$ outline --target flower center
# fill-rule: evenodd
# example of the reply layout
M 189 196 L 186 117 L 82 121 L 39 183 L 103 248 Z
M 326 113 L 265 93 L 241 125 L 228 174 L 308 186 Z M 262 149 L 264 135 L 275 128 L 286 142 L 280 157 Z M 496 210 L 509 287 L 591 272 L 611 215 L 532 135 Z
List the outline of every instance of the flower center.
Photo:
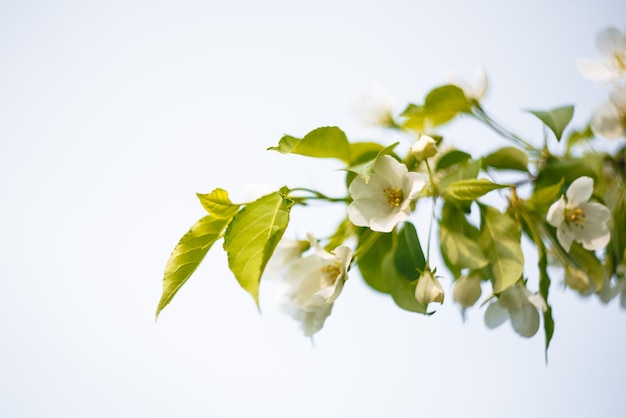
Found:
M 387 187 L 383 191 L 387 199 L 388 203 L 390 207 L 399 207 L 403 199 L 403 190 L 399 188 L 395 188 Z
M 569 223 L 573 224 L 573 225 L 584 229 L 584 223 L 586 215 L 579 207 L 574 209 L 565 209 L 565 220 Z
M 322 275 L 322 279 L 323 283 L 327 286 L 333 285 L 341 272 L 339 267 L 335 264 L 329 264 L 320 268 Z

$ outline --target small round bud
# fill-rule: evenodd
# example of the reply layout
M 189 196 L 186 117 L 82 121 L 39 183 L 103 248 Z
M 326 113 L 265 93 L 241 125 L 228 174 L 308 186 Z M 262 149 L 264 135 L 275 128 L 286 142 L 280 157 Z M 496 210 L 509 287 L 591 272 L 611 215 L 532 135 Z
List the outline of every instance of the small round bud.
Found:
M 416 158 L 420 160 L 424 160 L 435 155 L 437 153 L 437 149 L 435 140 L 431 137 L 427 135 L 420 135 L 419 139 L 415 142 L 411 148 L 411 152 Z

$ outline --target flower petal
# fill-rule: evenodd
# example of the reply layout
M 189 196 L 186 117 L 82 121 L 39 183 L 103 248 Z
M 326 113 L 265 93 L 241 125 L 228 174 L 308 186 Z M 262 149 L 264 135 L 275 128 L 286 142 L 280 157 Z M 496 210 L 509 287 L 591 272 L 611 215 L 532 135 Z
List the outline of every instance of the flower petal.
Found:
M 609 139 L 616 139 L 624 136 L 624 127 L 621 120 L 619 111 L 613 103 L 608 102 L 599 106 L 593 111 L 590 126 L 594 135 Z
M 589 80 L 605 83 L 611 83 L 617 80 L 618 74 L 604 63 L 597 60 L 587 59 L 580 59 L 576 61 L 576 66 L 578 70 L 583 76 Z
M 571 183 L 566 193 L 567 199 L 568 201 L 566 207 L 573 208 L 578 207 L 581 203 L 589 201 L 592 195 L 594 182 L 592 178 L 585 176 L 581 176 Z
M 549 209 L 546 217 L 548 222 L 553 226 L 558 227 L 563 223 L 564 219 L 565 201 L 562 195 L 561 198 L 552 204 Z
M 537 331 L 539 327 L 539 314 L 536 308 L 531 305 L 526 305 L 520 309 L 512 311 L 510 311 L 511 322 L 514 329 L 518 334 L 524 337 L 532 337 Z
M 613 27 L 609 27 L 598 33 L 596 40 L 596 45 L 599 50 L 604 56 L 612 58 L 614 54 L 622 52 L 626 49 L 626 38 L 621 31 Z
M 372 220 L 376 217 L 384 219 L 393 216 L 392 209 L 384 199 L 374 198 L 366 198 L 353 201 L 348 207 L 348 215 L 351 222 L 357 226 L 366 226 L 371 227 Z
M 399 162 L 394 158 L 388 155 L 382 155 L 377 161 L 374 168 L 375 173 L 387 181 L 391 186 L 398 187 L 403 184 L 405 175 L 406 176 L 408 172 L 407 166 Z
M 374 231 L 387 233 L 392 231 L 395 226 L 400 222 L 404 222 L 408 219 L 409 215 L 408 211 L 403 211 L 398 208 L 394 208 L 391 212 L 381 212 L 372 217 L 369 224 L 370 228 Z
M 504 308 L 496 301 L 490 304 L 486 310 L 485 315 L 485 323 L 488 328 L 493 329 L 497 327 L 506 321 L 509 317 L 508 311 Z
M 425 186 L 427 177 L 423 173 L 419 173 L 409 172 L 405 177 L 403 185 L 403 190 L 405 194 L 405 201 L 410 201 L 415 199 Z
M 570 227 L 565 221 L 557 228 L 557 238 L 559 242 L 565 251 L 569 253 L 574 237 L 574 233 Z

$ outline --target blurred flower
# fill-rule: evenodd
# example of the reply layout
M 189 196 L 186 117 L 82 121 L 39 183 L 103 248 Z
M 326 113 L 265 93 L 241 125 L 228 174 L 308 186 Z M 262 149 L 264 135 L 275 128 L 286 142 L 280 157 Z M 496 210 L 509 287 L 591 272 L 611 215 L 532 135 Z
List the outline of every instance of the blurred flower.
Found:
M 437 148 L 435 140 L 431 137 L 427 135 L 421 134 L 418 139 L 411 148 L 411 153 L 419 160 L 424 160 L 433 156 L 437 153 Z
M 590 80 L 606 83 L 617 83 L 623 85 L 626 80 L 626 35 L 619 30 L 613 27 L 609 27 L 599 33 L 596 39 L 596 46 L 604 57 L 604 60 L 581 59 L 576 62 L 576 66 L 581 74 Z
M 532 337 L 537 331 L 539 327 L 539 310 L 546 311 L 547 307 L 542 297 L 527 290 L 524 284 L 520 281 L 502 292 L 496 301 L 490 304 L 485 313 L 485 322 L 487 326 L 492 329 L 497 327 L 510 318 L 514 330 L 520 335 L 524 337 Z
M 611 93 L 609 101 L 601 105 L 594 110 L 591 121 L 591 130 L 595 135 L 609 139 L 625 138 L 626 130 L 626 87 L 616 87 Z
M 421 304 L 425 306 L 432 302 L 443 303 L 444 299 L 444 292 L 442 286 L 434 275 L 427 266 L 424 272 L 420 276 L 418 280 L 415 292 L 415 299 Z
M 305 336 L 311 336 L 322 328 L 325 320 L 331 313 L 334 301 L 338 298 L 348 277 L 347 271 L 351 261 L 352 253 L 351 249 L 345 246 L 339 246 L 331 253 L 321 248 L 312 234 L 307 234 L 314 253 L 308 256 L 297 259 L 290 264 L 286 274 L 286 278 L 289 288 L 284 297 L 283 309 L 295 319 L 301 322 Z
M 407 220 L 411 211 L 410 202 L 415 199 L 426 183 L 423 174 L 408 172 L 407 167 L 390 156 L 384 154 L 376 162 L 373 173 L 367 183 L 360 177 L 356 177 L 349 186 L 349 192 L 353 199 L 348 208 L 349 219 L 356 226 L 367 226 L 374 231 L 385 232 L 390 232 L 397 223 Z
M 610 239 L 610 232 L 608 228 L 608 223 L 610 216 L 610 212 L 607 207 L 599 203 L 589 201 L 593 191 L 593 178 L 583 176 L 572 182 L 566 192 L 567 202 L 564 196 L 550 206 L 547 215 L 547 221 L 557 228 L 557 238 L 562 247 L 569 253 L 572 241 L 580 242 L 586 250 L 595 250 L 605 247 Z
M 291 263 L 300 258 L 302 253 L 310 247 L 308 241 L 296 240 L 285 238 L 283 237 L 279 242 L 276 247 L 264 270 L 263 275 L 264 280 L 282 276 Z
M 476 84 L 471 84 L 464 80 L 459 78 L 455 75 L 448 75 L 448 79 L 449 83 L 455 85 L 463 90 L 467 100 L 479 102 L 485 97 L 488 89 L 488 81 L 486 73 L 483 68 L 477 68 L 475 71 L 477 82 Z
M 479 298 L 482 292 L 481 287 L 481 281 L 480 276 L 476 274 L 473 274 L 469 276 L 462 276 L 456 279 L 453 286 L 453 299 L 465 309 L 474 305 Z
M 565 282 L 567 286 L 579 292 L 585 292 L 589 288 L 590 282 L 588 275 L 583 271 L 579 269 L 566 266 L 565 269 Z
M 385 88 L 378 84 L 372 84 L 368 92 L 355 99 L 354 110 L 358 119 L 366 126 L 379 126 L 386 127 L 395 126 L 395 122 L 393 116 L 393 108 L 395 100 L 390 93 Z

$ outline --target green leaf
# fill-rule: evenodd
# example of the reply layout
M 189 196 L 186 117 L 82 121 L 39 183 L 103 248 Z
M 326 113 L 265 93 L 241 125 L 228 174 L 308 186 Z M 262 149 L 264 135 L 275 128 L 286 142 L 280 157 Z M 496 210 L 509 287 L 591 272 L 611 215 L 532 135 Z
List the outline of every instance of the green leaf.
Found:
M 560 181 L 552 185 L 536 187 L 531 196 L 528 200 L 527 204 L 530 209 L 534 211 L 539 211 L 555 202 L 559 198 L 562 193 L 562 188 L 564 182 L 562 177 Z
M 396 249 L 394 255 L 394 263 L 397 271 L 408 280 L 415 280 L 419 278 L 421 272 L 424 270 L 426 262 L 415 227 L 410 222 L 406 222 L 401 230 L 398 231 L 397 238 Z
M 371 142 L 356 142 L 349 144 L 350 150 L 350 154 L 351 158 L 350 165 L 354 165 L 368 161 L 376 157 L 376 155 L 385 147 L 379 143 Z
M 172 252 L 166 265 L 163 280 L 163 292 L 156 311 L 156 318 L 166 305 L 167 306 L 178 291 L 185 283 L 194 272 L 209 250 L 215 241 L 222 237 L 224 231 L 232 218 L 215 218 L 209 215 L 204 217 L 194 224 L 191 228 L 180 240 Z
M 249 204 L 236 214 L 226 231 L 224 239 L 224 248 L 228 255 L 228 264 L 239 283 L 254 299 L 258 306 L 258 289 L 261 276 L 269 259 L 285 231 L 289 221 L 289 214 L 294 202 L 279 192 L 275 192 L 261 198 L 254 202 Z
M 333 251 L 337 247 L 343 244 L 345 240 L 352 236 L 355 231 L 355 227 L 349 219 L 345 218 L 339 225 L 331 237 L 330 236 L 328 243 L 323 247 L 329 252 Z
M 566 152 L 568 153 L 575 146 L 585 141 L 593 138 L 594 134 L 589 123 L 586 127 L 581 130 L 577 131 L 572 131 L 568 136 L 566 142 Z
M 390 292 L 389 286 L 386 280 L 387 274 L 382 264 L 383 259 L 391 249 L 393 245 L 392 235 L 372 231 L 368 228 L 362 228 L 360 233 L 356 251 L 359 255 L 357 261 L 359 270 L 364 281 L 371 287 L 379 292 L 388 293 Z
M 356 174 L 362 178 L 366 182 L 368 182 L 370 177 L 373 172 L 375 164 L 381 156 L 391 154 L 393 150 L 399 143 L 397 142 L 386 147 L 379 151 L 377 155 L 373 159 L 363 163 L 352 166 L 347 168 L 347 170 Z
M 467 222 L 463 212 L 454 206 L 449 204 L 444 204 L 442 211 L 442 218 L 440 224 L 440 242 L 442 254 L 447 262 L 457 270 L 466 269 L 476 270 L 485 267 L 489 261 L 484 254 L 478 242 L 479 230 Z
M 454 182 L 450 184 L 444 189 L 440 190 L 444 199 L 446 197 L 459 200 L 475 200 L 491 191 L 498 189 L 506 188 L 512 186 L 493 183 L 486 179 L 468 179 Z
M 401 115 L 407 118 L 405 122 L 404 126 L 408 128 L 417 130 L 421 132 L 445 123 L 449 121 L 460 113 L 470 113 L 470 108 L 463 90 L 457 86 L 453 85 L 444 85 L 431 90 L 426 97 L 423 106 L 415 105 L 409 105 Z
M 542 121 L 555 135 L 559 142 L 563 133 L 563 132 L 573 117 L 574 106 L 565 106 L 553 109 L 549 111 L 544 111 L 528 110 L 528 112 L 534 115 Z
M 337 158 L 349 164 L 351 162 L 350 145 L 344 132 L 337 127 L 322 127 L 309 132 L 303 139 L 298 139 L 294 137 L 286 135 L 280 140 L 278 146 L 268 148 L 268 150 L 274 150 L 284 154 L 292 153 L 317 158 Z
M 228 193 L 225 189 L 217 188 L 208 194 L 202 194 L 196 193 L 202 205 L 207 211 L 211 215 L 216 218 L 232 218 L 239 209 L 240 205 L 232 203 L 229 198 Z
M 504 147 L 490 154 L 484 158 L 484 163 L 488 166 L 497 169 L 502 169 L 522 171 L 528 171 L 528 157 L 527 153 L 520 149 L 515 147 Z
M 523 264 L 524 260 L 520 242 L 521 238 L 521 232 L 516 222 L 511 218 L 505 214 L 500 213 L 497 209 L 484 205 L 480 205 L 481 217 L 480 239 L 479 240 L 481 248 L 488 259 L 493 276 L 493 293 L 498 294 L 515 284 L 521 278 L 523 271 Z
M 538 174 L 535 183 L 535 188 L 539 188 L 554 184 L 563 179 L 565 185 L 569 185 L 580 176 L 588 176 L 594 179 L 594 195 L 598 197 L 603 196 L 606 188 L 606 182 L 603 170 L 605 162 L 605 156 L 600 153 L 591 153 L 579 158 L 570 158 L 561 160 L 555 159 L 548 161 Z
M 442 170 L 447 168 L 453 165 L 458 164 L 471 159 L 471 155 L 465 152 L 458 150 L 451 150 L 443 155 L 438 161 L 436 166 L 436 170 Z
M 419 313 L 426 313 L 426 307 L 418 302 L 415 297 L 415 292 L 417 284 L 417 280 L 406 280 L 406 278 L 397 271 L 396 267 L 394 251 L 389 251 L 382 260 L 382 266 L 385 272 L 389 288 L 389 292 L 397 306 L 407 311 Z

